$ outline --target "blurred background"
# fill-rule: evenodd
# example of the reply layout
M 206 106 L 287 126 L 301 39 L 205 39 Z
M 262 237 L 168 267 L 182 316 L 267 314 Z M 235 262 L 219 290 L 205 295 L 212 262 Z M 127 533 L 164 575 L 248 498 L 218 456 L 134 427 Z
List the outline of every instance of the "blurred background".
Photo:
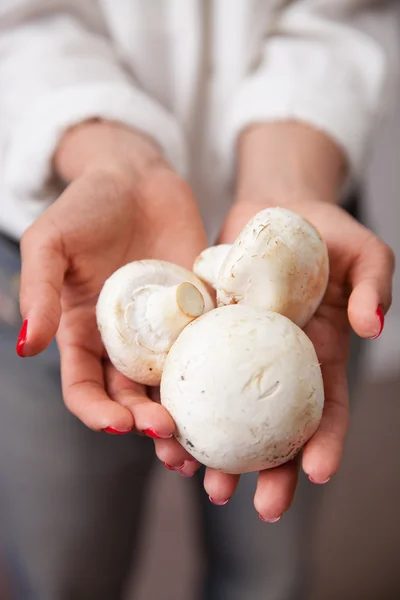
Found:
M 397 511 L 400 505 L 400 268 L 395 277 L 393 306 L 387 318 L 383 335 L 378 339 L 365 344 L 359 379 L 352 402 L 352 421 L 341 471 L 324 487 L 314 486 L 314 493 L 319 501 L 308 540 L 309 558 L 313 567 L 312 593 L 309 600 L 400 600 L 400 516 Z M 138 563 L 132 568 L 132 580 L 127 600 L 190 600 L 195 597 L 196 584 L 202 568 L 202 557 L 199 553 L 190 482 L 160 467 L 153 478 L 142 529 L 141 550 Z M 369 225 L 393 248 L 400 262 L 400 100 L 379 132 L 372 154 L 363 192 L 364 211 Z M 6 582 L 1 577 L 1 560 L 0 556 L 0 600 L 13 600 L 6 591 Z

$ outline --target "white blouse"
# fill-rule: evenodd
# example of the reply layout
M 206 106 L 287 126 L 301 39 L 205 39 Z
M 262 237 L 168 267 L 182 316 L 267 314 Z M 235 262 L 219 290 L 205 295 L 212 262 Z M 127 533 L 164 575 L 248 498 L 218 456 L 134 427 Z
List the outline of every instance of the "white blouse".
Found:
M 393 82 L 396 72 L 384 50 L 359 24 L 366 21 L 387 28 L 387 36 L 396 35 L 390 3 L 381 0 L 0 0 L 0 229 L 17 238 L 57 195 L 51 184 L 51 160 L 58 142 L 66 128 L 88 118 L 95 117 L 114 120 L 142 130 L 157 140 L 172 163 L 193 185 L 211 238 L 215 235 L 231 201 L 236 139 L 241 130 L 253 122 L 295 119 L 307 122 L 330 135 L 346 153 L 354 177 L 360 174 L 368 141 L 385 108 L 385 86 Z

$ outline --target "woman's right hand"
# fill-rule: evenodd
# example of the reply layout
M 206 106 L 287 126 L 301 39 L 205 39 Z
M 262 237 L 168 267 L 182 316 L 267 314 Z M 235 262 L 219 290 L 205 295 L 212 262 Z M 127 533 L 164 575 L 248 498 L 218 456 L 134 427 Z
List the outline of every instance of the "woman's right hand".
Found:
M 191 268 L 195 257 L 207 246 L 206 238 L 201 219 L 189 187 L 173 171 L 150 140 L 135 131 L 116 125 L 104 123 L 86 123 L 67 133 L 55 157 L 56 170 L 69 185 L 57 200 L 26 232 L 22 240 L 21 312 L 25 321 L 17 347 L 18 354 L 25 357 L 36 355 L 47 347 L 56 334 L 60 352 L 63 395 L 68 409 L 92 429 L 120 433 L 136 430 L 161 439 L 157 445 L 157 454 L 162 461 L 176 467 L 189 457 L 172 437 L 175 427 L 173 420 L 162 406 L 147 397 L 145 388 L 130 381 L 115 371 L 107 359 L 96 324 L 95 309 L 98 295 L 106 279 L 117 269 L 130 261 L 146 258 L 163 259 Z

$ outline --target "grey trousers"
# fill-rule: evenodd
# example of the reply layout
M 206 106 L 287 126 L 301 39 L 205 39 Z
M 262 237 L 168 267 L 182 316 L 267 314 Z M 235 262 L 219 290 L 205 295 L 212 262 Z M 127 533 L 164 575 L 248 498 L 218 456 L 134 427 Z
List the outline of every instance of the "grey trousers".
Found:
M 146 498 L 146 483 L 155 460 L 152 440 L 132 435 L 118 437 L 92 432 L 70 415 L 63 404 L 60 391 L 58 355 L 54 347 L 38 358 L 22 361 L 14 353 L 16 330 L 0 327 L 0 477 L 1 511 L 0 523 L 2 552 L 13 588 L 12 600 L 113 600 L 121 598 L 134 554 L 141 551 L 136 544 L 142 506 Z M 203 535 L 209 563 L 204 595 L 207 600 L 296 600 L 302 561 L 301 529 L 303 518 L 304 498 L 299 497 L 280 523 L 268 525 L 259 520 L 252 503 L 255 483 L 254 476 L 246 476 L 234 497 L 224 508 L 211 505 L 201 486 L 200 477 L 193 481 L 199 501 L 198 508 L 202 511 Z
M 137 540 L 142 508 L 146 498 L 148 479 L 155 462 L 152 440 L 134 435 L 112 436 L 90 431 L 66 410 L 61 397 L 58 354 L 55 344 L 38 358 L 23 360 L 15 355 L 16 326 L 0 324 L 0 556 L 13 589 L 9 600 L 117 600 L 121 598 L 133 559 L 140 551 Z M 198 595 L 206 600 L 298 600 L 302 597 L 305 551 L 312 486 L 303 477 L 293 505 L 278 524 L 269 525 L 260 521 L 253 506 L 255 475 L 243 477 L 236 494 L 224 508 L 211 505 L 202 487 L 201 474 L 192 481 L 197 496 L 208 567 L 203 589 Z

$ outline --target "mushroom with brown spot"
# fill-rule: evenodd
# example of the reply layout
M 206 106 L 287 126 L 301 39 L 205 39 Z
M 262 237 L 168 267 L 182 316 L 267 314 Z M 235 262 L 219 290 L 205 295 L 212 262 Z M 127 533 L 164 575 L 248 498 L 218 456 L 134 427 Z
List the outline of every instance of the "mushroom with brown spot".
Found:
M 262 210 L 249 221 L 232 245 L 226 244 L 208 248 L 196 259 L 193 270 L 198 276 L 216 289 L 218 305 L 242 304 L 273 311 L 288 317 L 300 327 L 304 327 L 316 311 L 325 293 L 329 276 L 329 263 L 327 247 L 316 228 L 298 214 L 286 209 L 275 207 Z

